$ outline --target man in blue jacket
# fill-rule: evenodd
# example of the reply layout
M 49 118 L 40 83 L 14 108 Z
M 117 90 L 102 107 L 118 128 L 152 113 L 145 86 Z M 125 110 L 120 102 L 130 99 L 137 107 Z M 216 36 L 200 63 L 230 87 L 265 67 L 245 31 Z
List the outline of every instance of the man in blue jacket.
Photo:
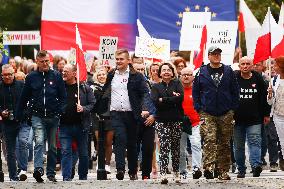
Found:
M 42 50 L 37 53 L 36 60 L 38 68 L 37 70 L 32 72 L 26 77 L 26 81 L 19 101 L 16 113 L 16 119 L 21 120 L 23 119 L 23 114 L 22 110 L 27 106 L 27 102 L 29 102 L 32 116 L 31 120 L 34 133 L 34 139 L 35 143 L 34 150 L 34 171 L 33 176 L 37 182 L 43 182 L 42 177 L 44 173 L 43 166 L 43 153 L 45 142 L 45 137 L 47 137 L 48 145 L 47 163 L 46 172 L 48 180 L 56 182 L 55 176 L 56 156 L 56 133 L 58 126 L 60 117 L 64 111 L 66 102 L 66 95 L 65 86 L 62 77 L 59 72 L 50 69 L 49 65 L 50 61 L 48 51 Z
M 116 178 L 123 181 L 125 172 L 125 153 L 127 148 L 127 154 L 130 180 L 137 180 L 137 137 L 138 125 L 142 125 L 144 121 L 141 116 L 142 110 L 142 103 L 145 98 L 150 98 L 149 91 L 146 85 L 144 76 L 133 69 L 130 58 L 129 53 L 126 49 L 120 49 L 115 52 L 116 64 L 116 69 L 109 73 L 107 79 L 106 83 L 103 89 L 104 94 L 101 100 L 102 105 L 101 107 L 106 109 L 110 106 L 110 111 L 111 123 L 115 131 L 115 140 L 114 149 L 117 173 Z
M 213 46 L 209 48 L 208 53 L 209 64 L 201 67 L 199 73 L 195 78 L 193 86 L 193 93 L 194 107 L 199 113 L 201 118 L 204 122 L 201 126 L 200 131 L 201 135 L 204 140 L 204 160 L 203 164 L 204 170 L 204 176 L 208 179 L 214 179 L 213 172 L 215 168 L 218 170 L 218 178 L 221 180 L 229 180 L 230 178 L 228 174 L 231 159 L 230 140 L 232 136 L 233 128 L 233 119 L 234 111 L 238 107 L 239 99 L 239 93 L 237 80 L 231 67 L 221 63 L 221 54 L 222 50 L 217 47 Z

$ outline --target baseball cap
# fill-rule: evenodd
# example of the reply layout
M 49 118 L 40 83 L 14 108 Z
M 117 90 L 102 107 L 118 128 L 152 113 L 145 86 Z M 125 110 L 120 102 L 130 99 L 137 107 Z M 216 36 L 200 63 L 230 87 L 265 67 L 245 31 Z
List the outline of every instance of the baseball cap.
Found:
M 208 50 L 208 55 L 210 53 L 217 52 L 221 53 L 222 51 L 219 47 L 215 46 L 211 46 Z

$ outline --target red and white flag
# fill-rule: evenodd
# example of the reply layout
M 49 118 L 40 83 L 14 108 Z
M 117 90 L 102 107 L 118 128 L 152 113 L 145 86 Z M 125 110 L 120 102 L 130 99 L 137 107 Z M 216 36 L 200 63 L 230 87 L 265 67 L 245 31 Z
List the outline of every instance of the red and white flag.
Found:
M 241 32 L 245 32 L 247 28 L 259 28 L 261 27 L 259 23 L 247 5 L 244 0 L 240 0 L 240 5 L 239 22 L 239 31 Z
M 280 11 L 278 24 L 280 28 L 280 31 L 282 28 L 282 40 L 273 48 L 272 53 L 272 57 L 275 58 L 280 56 L 284 56 L 284 4 L 282 1 L 281 9 Z
M 85 60 L 84 55 L 84 53 L 82 49 L 82 44 L 80 35 L 79 30 L 76 23 L 76 27 L 76 56 L 77 70 L 79 78 L 79 81 L 86 81 L 87 77 L 87 72 Z
M 207 29 L 206 25 L 204 25 L 202 31 L 202 33 L 200 45 L 200 50 L 197 56 L 194 60 L 193 63 L 195 67 L 194 69 L 196 69 L 200 68 L 204 60 L 204 55 L 206 47 L 207 39 Z
M 41 44 L 42 49 L 56 51 L 58 52 L 65 51 L 67 56 L 70 49 L 75 43 L 75 32 L 74 28 L 77 23 L 80 30 L 82 44 L 85 51 L 98 51 L 100 42 L 100 36 L 111 36 L 119 38 L 118 47 L 133 50 L 135 46 L 136 27 L 136 3 L 133 3 L 133 0 L 43 0 L 42 6 L 41 27 Z
M 255 48 L 256 44 L 259 34 L 261 26 L 247 5 L 244 0 L 240 0 L 239 21 L 239 31 L 241 32 L 245 32 L 246 43 L 247 55 L 248 56 L 252 58 L 254 57 Z
M 258 62 L 266 60 L 272 55 L 271 50 L 275 48 L 276 46 L 280 44 L 281 40 L 283 39 L 283 35 L 282 30 L 276 22 L 271 13 L 269 8 L 267 13 L 263 22 L 262 27 L 260 31 L 260 35 L 258 38 L 255 51 L 254 59 L 254 63 L 258 63 Z

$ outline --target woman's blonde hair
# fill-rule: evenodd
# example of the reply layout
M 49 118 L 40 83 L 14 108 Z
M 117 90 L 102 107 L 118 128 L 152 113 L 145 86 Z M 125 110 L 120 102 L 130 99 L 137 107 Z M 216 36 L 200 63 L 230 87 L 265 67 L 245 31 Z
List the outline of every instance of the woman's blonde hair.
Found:
M 102 71 L 104 71 L 107 75 L 108 71 L 107 73 L 107 68 L 102 66 L 100 68 L 99 66 L 96 70 L 96 71 L 93 76 L 93 80 L 95 83 L 99 83 L 97 77 L 98 77 L 98 73 Z

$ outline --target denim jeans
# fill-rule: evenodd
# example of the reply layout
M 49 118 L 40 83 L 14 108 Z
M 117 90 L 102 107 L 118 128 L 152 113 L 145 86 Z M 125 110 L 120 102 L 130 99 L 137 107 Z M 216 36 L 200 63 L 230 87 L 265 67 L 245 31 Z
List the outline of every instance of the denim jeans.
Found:
M 18 165 L 18 169 L 25 171 L 27 171 L 28 161 L 28 155 L 29 147 L 30 143 L 29 138 L 31 128 L 32 127 L 24 123 L 20 125 L 19 133 L 18 133 L 16 149 L 16 154 Z
M 42 169 L 43 171 L 43 154 L 45 143 L 45 137 L 47 137 L 48 145 L 47 161 L 46 174 L 48 176 L 55 176 L 56 158 L 56 133 L 59 123 L 59 119 L 58 117 L 50 118 L 41 118 L 36 116 L 32 116 L 32 128 L 34 132 L 34 139 L 35 143 L 34 150 L 34 166 L 35 170 L 38 169 Z
M 29 154 L 28 157 L 28 162 L 31 162 L 33 159 L 33 152 L 34 154 L 33 147 L 33 143 L 34 139 L 33 134 L 34 136 L 33 131 L 32 127 L 31 127 L 29 135 L 29 141 L 28 142 L 29 146 L 28 149 L 29 147 L 28 154 Z
M 79 179 L 81 180 L 85 180 L 87 179 L 88 169 L 88 162 L 89 164 L 88 157 L 88 132 L 83 130 L 81 124 L 77 124 L 67 125 L 63 124 L 65 125 L 60 125 L 60 133 L 59 135 L 61 146 L 62 160 L 61 158 L 62 172 L 63 180 L 67 180 L 71 178 L 72 169 L 73 165 L 73 159 L 74 161 L 72 150 L 72 141 L 74 138 L 77 142 L 78 148 L 79 162 L 78 169 Z
M 189 139 L 191 144 L 192 158 L 192 169 L 196 168 L 201 168 L 202 154 L 201 144 L 200 127 L 198 124 L 197 126 L 193 127 L 192 128 L 192 135 L 188 135 L 187 133 L 183 132 L 182 133 L 180 143 L 180 163 L 179 167 L 180 173 L 187 173 L 186 165 L 187 147 L 187 136 Z
M 245 147 L 246 137 L 249 151 L 249 160 L 251 167 L 253 167 L 260 166 L 262 162 L 261 161 L 261 129 L 262 125 L 260 124 L 256 124 L 258 125 L 245 126 L 247 125 L 235 125 L 234 130 L 234 149 L 235 157 L 237 165 L 239 172 L 244 172 L 246 171 L 245 158 Z
M 136 174 L 137 172 L 137 137 L 138 133 L 137 128 L 137 123 L 132 112 L 123 112 L 111 111 L 111 124 L 115 131 L 115 136 L 114 151 L 115 155 L 116 169 L 119 171 L 125 171 L 125 154 L 127 148 L 127 156 L 128 162 L 129 174 Z
M 16 145 L 16 140 L 19 130 L 19 125 L 17 122 L 8 120 L 3 122 L 3 130 L 4 138 L 6 143 L 7 161 L 9 176 L 10 179 L 15 180 L 17 177 L 16 157 L 15 153 Z

